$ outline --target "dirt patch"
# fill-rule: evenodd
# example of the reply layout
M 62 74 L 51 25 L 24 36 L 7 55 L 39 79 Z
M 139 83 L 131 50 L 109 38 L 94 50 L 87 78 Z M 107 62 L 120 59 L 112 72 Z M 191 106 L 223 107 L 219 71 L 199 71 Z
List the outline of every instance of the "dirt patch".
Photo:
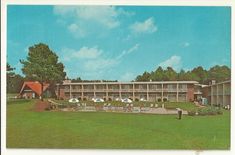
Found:
M 37 101 L 34 108 L 35 111 L 40 112 L 44 111 L 46 108 L 49 108 L 50 104 L 48 101 Z

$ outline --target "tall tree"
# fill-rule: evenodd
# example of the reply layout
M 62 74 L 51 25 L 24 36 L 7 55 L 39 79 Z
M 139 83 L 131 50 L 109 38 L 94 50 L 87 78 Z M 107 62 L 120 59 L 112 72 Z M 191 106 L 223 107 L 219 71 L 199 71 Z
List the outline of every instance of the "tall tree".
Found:
M 171 67 L 167 67 L 167 69 L 165 70 L 165 74 L 164 78 L 165 76 L 164 80 L 167 80 L 172 81 L 177 80 L 177 74 L 175 70 Z
M 71 82 L 82 82 L 82 79 L 79 77 L 75 78 L 77 79 L 71 79 Z
M 9 63 L 7 63 L 7 93 L 17 93 L 19 92 L 24 80 L 24 79 L 21 75 L 17 74 L 14 72 L 15 68 L 11 67 Z
M 137 76 L 136 81 L 149 81 L 150 79 L 150 72 L 149 74 L 146 70 L 143 74 L 144 75 Z
M 66 74 L 64 71 L 64 65 L 60 62 L 58 62 L 58 57 L 48 46 L 48 45 L 41 43 L 40 43 L 33 46 L 29 47 L 29 51 L 28 53 L 27 60 L 20 60 L 20 61 L 23 65 L 22 71 L 28 79 L 35 80 L 39 81 L 41 85 L 41 95 L 40 97 L 42 101 L 43 99 L 43 86 L 45 82 L 49 83 L 53 86 L 56 82 L 60 82 L 65 78 Z
M 7 63 L 7 73 L 11 72 L 12 71 L 16 69 L 12 67 L 11 67 L 9 63 Z
M 193 74 L 194 78 L 194 80 L 196 80 L 200 83 L 205 83 L 207 80 L 208 76 L 207 71 L 202 68 L 204 67 L 199 66 L 195 68 L 190 72 Z
M 209 69 L 208 74 L 209 80 L 216 80 L 218 82 L 230 79 L 231 77 L 231 72 L 230 68 L 226 67 L 228 66 L 223 65 L 225 66 L 222 66 L 217 65 Z
M 153 81 L 162 81 L 164 76 L 164 71 L 160 65 L 153 74 L 153 78 L 152 76 Z

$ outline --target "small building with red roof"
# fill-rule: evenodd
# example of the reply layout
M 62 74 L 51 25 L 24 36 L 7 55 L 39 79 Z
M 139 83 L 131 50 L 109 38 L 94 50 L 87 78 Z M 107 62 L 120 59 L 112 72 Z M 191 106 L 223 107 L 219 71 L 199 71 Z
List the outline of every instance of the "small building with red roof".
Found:
M 27 81 L 25 82 L 24 82 L 20 91 L 20 92 L 19 96 L 23 98 L 39 98 L 39 95 L 40 97 L 42 93 L 41 88 L 41 84 L 37 81 Z M 47 91 L 49 87 L 49 84 L 45 83 L 43 85 L 43 93 Z

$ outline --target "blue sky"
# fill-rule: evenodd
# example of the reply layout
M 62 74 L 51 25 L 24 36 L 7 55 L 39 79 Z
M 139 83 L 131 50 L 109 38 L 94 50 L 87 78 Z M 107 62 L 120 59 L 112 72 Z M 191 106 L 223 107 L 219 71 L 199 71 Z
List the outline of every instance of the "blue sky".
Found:
M 59 55 L 59 60 L 64 64 L 68 77 L 73 78 L 80 77 L 83 79 L 104 79 L 126 81 L 133 80 L 137 75 L 141 74 L 145 71 L 150 71 L 154 70 L 159 66 L 165 67 L 170 66 L 178 71 L 181 69 L 188 70 L 200 65 L 207 69 L 215 65 L 226 65 L 230 67 L 230 50 L 231 44 L 230 33 L 230 15 L 231 11 L 229 7 L 186 7 L 126 6 L 25 6 L 16 6 L 10 5 L 7 9 L 7 61 L 15 68 L 17 73 L 21 73 L 21 66 L 19 59 L 26 59 L 28 47 L 41 42 L 48 44 L 51 49 Z

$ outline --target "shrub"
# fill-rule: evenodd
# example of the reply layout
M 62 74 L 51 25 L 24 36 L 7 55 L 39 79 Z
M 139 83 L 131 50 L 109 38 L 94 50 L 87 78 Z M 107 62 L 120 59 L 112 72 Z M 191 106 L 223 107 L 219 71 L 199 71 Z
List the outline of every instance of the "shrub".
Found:
M 195 116 L 196 115 L 196 111 L 188 111 L 188 115 L 191 116 Z
M 199 109 L 198 111 L 198 115 L 203 116 L 205 116 L 207 114 L 206 110 L 202 109 Z
M 218 112 L 216 113 L 220 115 L 223 114 L 222 110 L 218 110 L 220 111 L 216 111 Z
M 167 98 L 163 98 L 163 102 L 167 102 Z
M 138 102 L 140 100 L 138 98 L 134 98 L 136 99 L 134 100 Z
M 45 109 L 46 111 L 50 111 L 52 109 L 50 107 L 46 107 Z
M 157 101 L 160 102 L 161 102 L 161 98 L 158 98 Z
M 188 113 L 189 116 L 193 116 L 197 115 L 197 110 L 195 109 L 193 110 L 189 110 Z
M 198 115 L 204 116 L 205 115 L 212 115 L 223 114 L 221 110 L 219 108 L 213 107 L 206 107 L 208 108 L 203 108 L 198 110 Z

